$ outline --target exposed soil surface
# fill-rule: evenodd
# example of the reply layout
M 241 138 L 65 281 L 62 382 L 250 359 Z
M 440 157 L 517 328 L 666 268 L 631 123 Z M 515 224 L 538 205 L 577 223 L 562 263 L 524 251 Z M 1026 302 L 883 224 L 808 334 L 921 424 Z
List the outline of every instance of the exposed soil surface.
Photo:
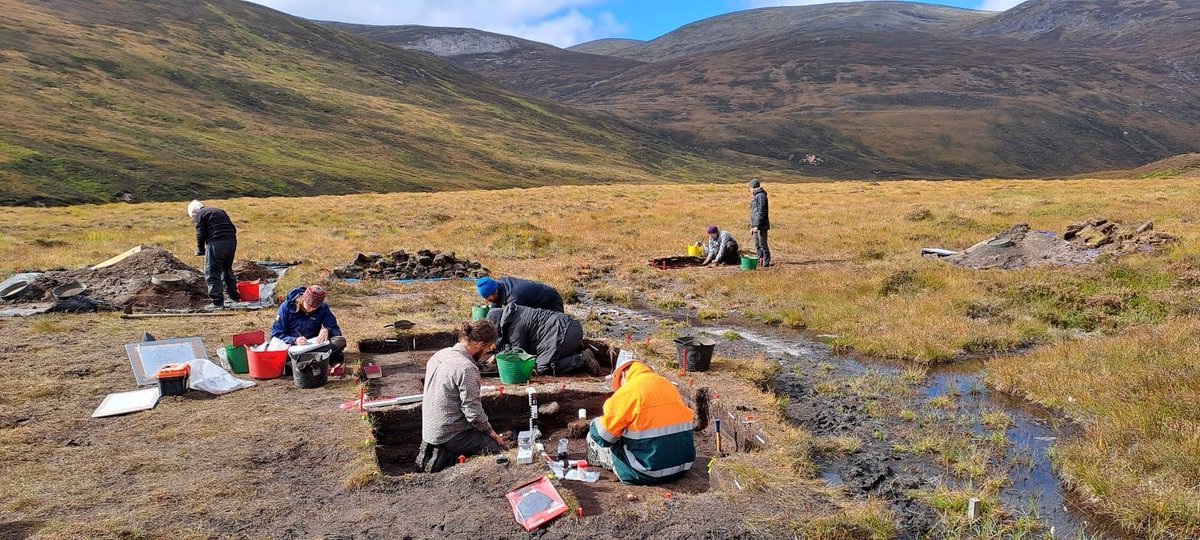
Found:
M 1174 236 L 1154 230 L 1152 222 L 1129 225 L 1094 217 L 1084 222 L 1070 225 L 1061 237 L 1050 231 L 1033 231 L 1028 224 L 1016 224 L 958 254 L 948 256 L 943 259 L 953 264 L 975 269 L 1011 269 L 1048 266 L 1071 266 L 1093 262 L 1101 254 L 1119 255 L 1148 249 L 1174 241 Z
M 469 278 L 485 276 L 490 272 L 479 262 L 457 258 L 454 252 L 444 252 L 433 250 L 423 249 L 411 254 L 403 250 L 394 251 L 387 255 L 376 253 L 358 253 L 350 263 L 335 267 L 332 271 L 333 275 L 340 278 L 406 280 L 410 279 Z
M 238 281 L 248 281 L 261 280 L 264 282 L 275 279 L 279 276 L 275 270 L 246 259 L 237 259 L 233 264 L 233 269 Z
M 687 268 L 692 267 L 698 267 L 702 266 L 702 258 L 691 256 L 671 256 L 669 257 L 662 257 L 649 260 L 647 264 L 653 268 L 666 270 L 667 269 Z
M 533 464 L 497 463 L 492 457 L 479 457 L 435 474 L 420 473 L 414 463 L 420 442 L 422 409 L 419 403 L 369 410 L 376 441 L 376 454 L 381 470 L 401 484 L 441 485 L 445 478 L 461 478 L 467 473 L 471 485 L 451 490 L 451 497 L 469 499 L 493 508 L 508 490 L 549 472 L 542 456 L 536 456 Z M 536 376 L 527 384 L 505 385 L 496 377 L 484 377 L 482 384 L 498 388 L 484 393 L 482 401 L 493 428 L 513 442 L 518 431 L 528 429 L 529 411 L 527 388 L 536 388 L 539 406 L 538 428 L 544 433 L 540 440 L 552 455 L 560 438 L 567 438 L 569 459 L 584 459 L 586 451 L 586 421 L 578 422 L 578 411 L 583 408 L 588 419 L 599 414 L 611 392 L 603 378 L 578 374 L 555 377 Z M 602 516 L 624 522 L 633 509 L 646 505 L 672 512 L 672 517 L 663 521 L 662 527 L 682 533 L 686 525 L 675 520 L 691 518 L 677 515 L 678 507 L 667 494 L 703 494 L 711 489 L 706 465 L 715 452 L 715 439 L 701 422 L 695 436 L 697 451 L 696 465 L 685 478 L 660 486 L 633 486 L 621 484 L 611 471 L 593 468 L 602 474 L 596 483 L 556 480 L 559 491 L 565 493 L 574 513 L 581 507 L 584 516 Z M 395 396 L 421 393 L 425 366 L 434 348 L 362 354 L 363 360 L 379 363 L 385 376 L 372 382 L 371 389 L 378 396 Z M 506 536 L 513 528 L 511 519 L 475 521 L 473 516 L 463 521 L 438 519 L 443 509 L 420 510 L 417 521 L 437 523 L 436 532 L 452 537 L 461 533 L 480 538 Z M 706 527 L 718 527 L 717 537 L 738 537 L 745 534 L 728 511 L 712 514 Z M 390 343 L 368 343 L 365 348 L 371 350 L 452 343 L 452 336 L 445 335 L 436 340 L 424 335 L 421 343 L 400 337 Z M 601 359 L 609 358 L 606 343 L 591 341 Z M 634 529 L 633 537 L 653 536 L 653 531 Z
M 84 294 L 101 303 L 116 308 L 132 305 L 150 309 L 176 309 L 199 308 L 210 302 L 202 272 L 178 259 L 168 250 L 157 248 L 146 248 L 111 266 L 93 270 L 89 267 L 73 270 L 46 272 L 36 279 L 29 294 L 20 299 L 21 303 L 54 301 L 51 291 L 58 286 L 77 281 L 88 287 Z M 150 279 L 157 274 L 173 274 L 183 281 L 173 286 L 155 285 Z

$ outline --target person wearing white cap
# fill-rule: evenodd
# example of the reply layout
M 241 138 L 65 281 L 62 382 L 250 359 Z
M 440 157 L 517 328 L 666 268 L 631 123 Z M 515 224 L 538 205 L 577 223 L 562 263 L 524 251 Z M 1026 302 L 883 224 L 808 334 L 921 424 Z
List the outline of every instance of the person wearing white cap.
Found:
M 201 201 L 193 200 L 187 206 L 188 216 L 194 221 L 197 242 L 196 255 L 206 257 L 204 270 L 212 307 L 224 307 L 224 299 L 226 294 L 232 302 L 241 301 L 237 289 L 237 279 L 232 269 L 237 243 L 237 230 L 225 211 L 215 207 L 206 207 Z

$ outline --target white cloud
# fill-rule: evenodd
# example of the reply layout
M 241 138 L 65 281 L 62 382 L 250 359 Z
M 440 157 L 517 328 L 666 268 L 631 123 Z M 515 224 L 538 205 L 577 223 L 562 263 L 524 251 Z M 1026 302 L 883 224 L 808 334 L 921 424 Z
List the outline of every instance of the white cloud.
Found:
M 560 46 L 567 46 L 624 32 L 626 28 L 606 12 L 594 17 L 583 14 L 578 9 L 602 2 L 599 0 L 301 0 L 251 0 L 257 3 L 297 16 L 312 19 L 366 24 L 385 25 L 415 24 L 431 26 L 472 28 L 530 39 Z
M 983 0 L 979 9 L 987 11 L 1005 11 L 1017 5 L 1021 4 L 1024 0 Z

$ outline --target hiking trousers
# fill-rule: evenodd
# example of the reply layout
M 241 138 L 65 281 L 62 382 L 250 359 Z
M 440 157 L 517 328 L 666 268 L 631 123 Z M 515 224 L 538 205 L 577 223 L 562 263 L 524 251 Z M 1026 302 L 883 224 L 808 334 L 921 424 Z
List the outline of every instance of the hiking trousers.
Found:
M 236 250 L 236 241 L 215 241 L 207 243 L 205 253 L 205 277 L 208 287 L 209 296 L 215 306 L 223 306 L 225 293 L 234 302 L 241 301 L 237 289 L 237 280 L 232 268 Z M 221 289 L 224 288 L 224 295 Z
M 753 233 L 756 249 L 756 254 L 759 260 L 759 264 L 762 266 L 771 266 L 771 253 L 768 244 L 768 230 L 763 230 L 761 229 L 754 233 Z
M 583 328 L 579 321 L 571 320 L 553 354 L 553 358 L 547 366 L 534 366 L 539 374 L 550 374 L 556 376 L 578 370 L 584 366 L 583 349 Z

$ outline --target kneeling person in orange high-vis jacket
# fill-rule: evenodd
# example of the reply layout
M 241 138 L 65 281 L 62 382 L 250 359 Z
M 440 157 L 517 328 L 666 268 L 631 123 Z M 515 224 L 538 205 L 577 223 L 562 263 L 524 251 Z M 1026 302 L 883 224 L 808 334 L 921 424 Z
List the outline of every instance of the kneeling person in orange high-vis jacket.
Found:
M 670 481 L 685 475 L 695 462 L 695 450 L 693 438 L 694 413 L 683 401 L 678 391 L 672 383 L 641 362 L 634 360 L 618 365 L 614 371 L 612 382 L 614 393 L 603 405 L 603 417 L 595 418 L 590 424 L 589 437 L 600 446 L 611 448 L 614 471 L 622 483 L 644 485 Z

